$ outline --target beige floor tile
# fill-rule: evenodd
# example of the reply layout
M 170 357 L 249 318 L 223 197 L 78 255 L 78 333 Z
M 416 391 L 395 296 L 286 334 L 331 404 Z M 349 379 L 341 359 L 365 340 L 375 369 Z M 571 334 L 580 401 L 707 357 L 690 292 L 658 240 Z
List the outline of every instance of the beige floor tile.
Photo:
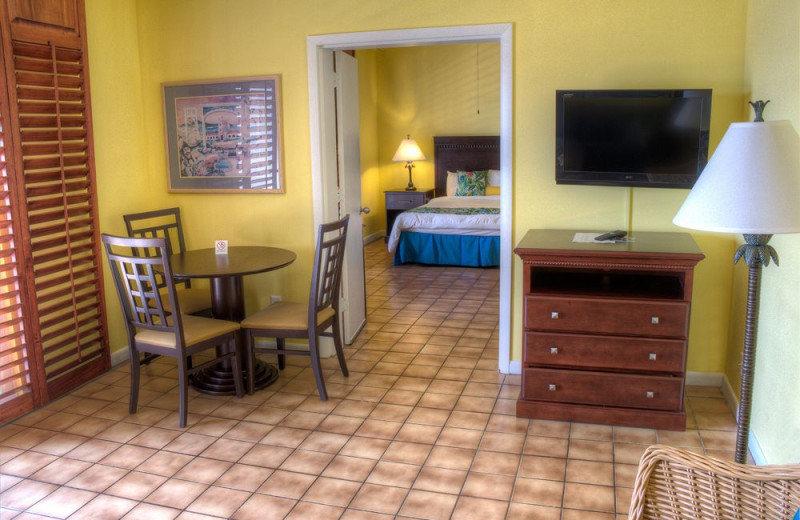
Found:
M 564 497 L 564 508 L 614 513 L 615 511 L 615 495 L 613 486 L 602 486 L 587 484 L 582 484 L 567 482 L 565 486 Z
M 461 496 L 457 502 L 451 518 L 454 520 L 479 520 L 504 518 L 509 505 L 507 501 L 501 501 Z
M 226 518 L 228 518 L 252 495 L 247 492 L 212 486 L 203 493 L 187 507 L 188 511 Z
M 364 484 L 353 499 L 350 505 L 351 508 L 372 512 L 383 513 L 393 515 L 398 512 L 408 492 L 407 489 L 371 484 Z
M 248 499 L 231 517 L 232 520 L 282 520 L 296 504 L 295 500 L 273 496 L 259 494 L 255 494 Z
M 190 389 L 189 428 L 178 427 L 175 362 L 161 358 L 143 369 L 138 413 L 128 414 L 129 365 L 123 364 L 53 403 L 0 428 L 0 463 L 2 467 L 0 518 L 45 518 L 36 511 L 53 517 L 193 520 L 302 518 L 355 520 L 382 519 L 460 519 L 625 520 L 639 457 L 646 446 L 659 442 L 731 459 L 735 435 L 733 418 L 719 389 L 686 387 L 687 431 L 677 432 L 515 417 L 522 377 L 498 373 L 499 333 L 499 271 L 491 270 L 410 266 L 394 269 L 381 241 L 365 247 L 368 322 L 353 343 L 344 349 L 351 375 L 344 377 L 335 358 L 322 360 L 330 399 L 320 401 L 308 357 L 289 357 L 276 383 L 244 398 L 207 396 Z
M 566 480 L 569 482 L 600 485 L 613 486 L 615 477 L 614 468 L 615 465 L 611 463 L 570 459 L 567 463 L 567 467 Z
M 146 502 L 168 507 L 179 509 L 184 509 L 205 491 L 209 487 L 205 484 L 197 483 L 179 479 L 170 479 L 165 482 L 144 500 Z
M 303 501 L 316 503 L 343 508 L 347 506 L 360 488 L 361 484 L 356 482 L 332 478 L 319 477 L 311 486 L 302 497 Z
M 411 517 L 430 520 L 444 520 L 450 518 L 455 506 L 457 499 L 457 495 L 445 494 L 413 489 L 409 493 L 399 512 L 402 515 L 407 515 Z
M 421 466 L 419 465 L 387 461 L 383 460 L 377 463 L 366 480 L 367 483 L 406 488 L 410 488 L 419 474 Z
M 510 475 L 500 475 L 484 473 L 470 472 L 465 483 L 461 495 L 466 496 L 504 501 L 508 501 L 511 496 L 515 481 L 514 477 Z

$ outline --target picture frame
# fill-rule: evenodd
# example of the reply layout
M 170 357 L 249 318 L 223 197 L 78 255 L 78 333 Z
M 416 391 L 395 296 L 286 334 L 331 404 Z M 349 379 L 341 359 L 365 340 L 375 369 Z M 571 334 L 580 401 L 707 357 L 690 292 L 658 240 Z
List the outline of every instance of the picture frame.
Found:
M 285 193 L 285 178 L 283 164 L 281 113 L 281 75 L 170 83 L 162 83 L 168 168 L 168 191 L 178 193 Z

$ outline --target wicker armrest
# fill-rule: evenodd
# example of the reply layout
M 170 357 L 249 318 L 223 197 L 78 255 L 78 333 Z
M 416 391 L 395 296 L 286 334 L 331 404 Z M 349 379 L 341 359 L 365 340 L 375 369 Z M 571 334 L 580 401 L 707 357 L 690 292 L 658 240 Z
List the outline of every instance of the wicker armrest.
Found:
M 800 506 L 800 465 L 768 466 L 754 466 L 725 461 L 705 456 L 686 450 L 656 444 L 648 448 L 641 459 L 634 487 L 629 514 L 629 520 L 648 519 L 673 520 L 790 520 Z

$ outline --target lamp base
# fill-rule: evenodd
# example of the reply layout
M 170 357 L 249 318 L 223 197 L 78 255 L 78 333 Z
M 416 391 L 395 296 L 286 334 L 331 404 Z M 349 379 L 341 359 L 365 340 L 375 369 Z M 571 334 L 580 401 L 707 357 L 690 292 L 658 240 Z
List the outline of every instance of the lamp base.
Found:
M 412 174 L 413 162 L 409 161 L 406 164 L 406 168 L 408 169 L 409 179 L 409 180 L 408 184 L 404 191 L 416 191 L 417 188 L 413 185 L 412 176 Z

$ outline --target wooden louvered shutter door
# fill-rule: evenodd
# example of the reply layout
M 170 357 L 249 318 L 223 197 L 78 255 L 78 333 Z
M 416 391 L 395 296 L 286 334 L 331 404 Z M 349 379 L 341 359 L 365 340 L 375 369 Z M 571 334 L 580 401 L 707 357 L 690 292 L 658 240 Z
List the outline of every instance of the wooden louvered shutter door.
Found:
M 30 369 L 40 373 L 44 382 L 43 402 L 51 400 L 108 369 L 109 363 L 97 216 L 96 186 L 94 172 L 83 6 L 81 0 L 9 0 L 3 22 L 3 41 L 11 117 L 10 126 L 14 139 L 13 154 L 16 189 L 10 201 L 19 206 L 18 247 L 25 254 L 20 271 L 26 279 L 27 290 L 22 296 L 23 309 L 27 314 L 37 364 Z
M 31 409 L 39 399 L 34 398 L 34 394 L 41 386 L 31 381 L 37 374 L 30 371 L 31 366 L 29 349 L 31 344 L 28 337 L 29 328 L 26 323 L 24 308 L 22 304 L 23 285 L 20 274 L 17 249 L 16 245 L 19 234 L 14 225 L 16 220 L 12 206 L 12 191 L 10 175 L 6 163 L 5 147 L 7 142 L 5 135 L 5 125 L 9 118 L 5 88 L 0 88 L 0 424 Z M 4 76 L 0 80 L 0 87 L 5 87 Z

